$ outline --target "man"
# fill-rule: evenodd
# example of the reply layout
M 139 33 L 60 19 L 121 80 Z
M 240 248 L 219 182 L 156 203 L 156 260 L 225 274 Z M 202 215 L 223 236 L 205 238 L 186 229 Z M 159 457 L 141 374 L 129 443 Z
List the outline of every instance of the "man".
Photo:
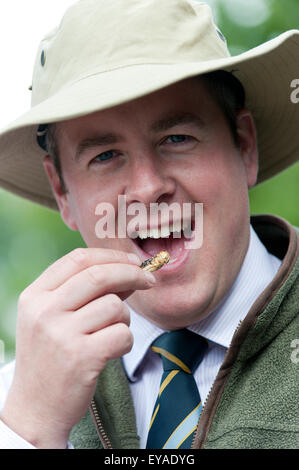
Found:
M 64 221 L 71 229 L 80 231 L 88 248 L 74 251 L 52 265 L 20 295 L 15 368 L 2 371 L 3 382 L 10 372 L 13 376 L 8 382 L 0 429 L 2 446 L 49 448 L 81 447 L 108 448 L 160 447 L 148 429 L 159 422 L 173 375 L 190 381 L 178 402 L 187 403 L 192 386 L 205 406 L 194 427 L 181 430 L 188 416 L 161 439 L 161 447 L 236 448 L 293 447 L 299 439 L 296 423 L 296 366 L 290 359 L 290 343 L 296 336 L 298 283 L 298 234 L 288 223 L 273 216 L 254 217 L 250 225 L 248 189 L 296 161 L 299 144 L 297 132 L 299 110 L 290 100 L 290 84 L 296 74 L 295 57 L 299 49 L 299 33 L 295 30 L 238 57 L 229 57 L 224 37 L 215 26 L 208 6 L 188 0 L 108 1 L 85 0 L 75 4 L 66 14 L 59 28 L 46 37 L 39 48 L 34 74 L 32 109 L 1 134 L 1 184 L 13 192 L 59 210 Z M 204 204 L 204 233 L 202 247 L 187 250 L 184 239 L 168 234 L 168 241 L 162 240 L 163 220 L 157 227 L 150 218 L 142 219 L 138 239 L 129 236 L 99 239 L 96 229 L 98 204 L 105 202 L 114 208 L 116 223 L 122 218 L 117 204 L 119 195 L 125 196 L 127 206 L 140 203 L 148 216 L 151 203 Z M 154 342 L 168 332 L 188 331 L 187 351 L 195 337 L 202 346 L 199 365 L 183 374 L 184 364 Z M 140 263 L 166 247 L 174 262 L 153 274 L 140 269 Z M 166 358 L 176 364 L 158 390 Z M 163 435 L 165 423 L 156 427 Z M 157 394 L 162 401 L 155 407 Z M 259 138 L 259 165 L 257 145 L 257 134 Z

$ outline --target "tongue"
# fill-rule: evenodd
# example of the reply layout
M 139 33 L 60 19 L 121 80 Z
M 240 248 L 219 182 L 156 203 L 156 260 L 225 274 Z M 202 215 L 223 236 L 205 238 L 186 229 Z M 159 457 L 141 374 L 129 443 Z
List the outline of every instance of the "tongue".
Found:
M 179 238 L 173 238 L 173 235 L 170 235 L 169 238 L 158 238 L 160 239 L 149 238 L 142 240 L 140 245 L 143 250 L 151 257 L 163 250 L 165 250 L 169 252 L 171 259 L 174 259 L 179 257 L 184 247 L 185 238 L 183 236 Z

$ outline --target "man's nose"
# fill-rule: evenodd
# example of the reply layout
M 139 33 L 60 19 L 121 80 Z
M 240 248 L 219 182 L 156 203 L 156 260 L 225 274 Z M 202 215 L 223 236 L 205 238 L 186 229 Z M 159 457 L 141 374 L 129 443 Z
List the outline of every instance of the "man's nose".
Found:
M 167 173 L 167 169 L 157 161 L 158 156 L 143 155 L 143 158 L 138 159 L 131 166 L 130 173 L 125 192 L 128 203 L 141 202 L 148 206 L 152 202 L 156 202 L 160 199 L 166 198 L 174 194 L 176 186 L 174 179 Z

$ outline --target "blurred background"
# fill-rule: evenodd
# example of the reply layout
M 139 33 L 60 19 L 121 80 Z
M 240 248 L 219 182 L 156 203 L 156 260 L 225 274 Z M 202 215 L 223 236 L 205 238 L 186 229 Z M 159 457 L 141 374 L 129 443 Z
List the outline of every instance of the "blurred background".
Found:
M 85 245 L 79 234 L 71 231 L 64 226 L 59 214 L 19 198 L 0 189 L 0 297 L 1 301 L 0 320 L 0 363 L 9 361 L 14 357 L 17 304 L 19 294 L 54 261 L 76 247 Z M 43 36 L 58 24 L 66 8 L 72 4 L 73 0 L 26 0 L 7 0 L 0 3 L 0 58 L 1 62 L 0 93 L 1 110 L 0 115 L 0 124 L 1 128 L 27 110 L 30 105 L 30 93 L 28 89 L 31 84 L 31 75 L 38 45 Z M 217 23 L 226 38 L 232 55 L 236 55 L 272 38 L 289 29 L 299 29 L 299 0 L 209 0 Z M 251 213 L 271 213 L 284 217 L 293 224 L 299 226 L 299 163 L 274 178 L 250 191 Z

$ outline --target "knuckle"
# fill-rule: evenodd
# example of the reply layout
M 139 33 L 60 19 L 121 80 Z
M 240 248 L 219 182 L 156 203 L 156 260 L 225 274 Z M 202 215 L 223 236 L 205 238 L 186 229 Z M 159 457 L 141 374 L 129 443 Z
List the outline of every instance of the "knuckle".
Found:
M 103 285 L 105 281 L 103 270 L 100 266 L 91 266 L 87 271 L 88 278 L 91 284 L 96 286 Z
M 127 325 L 123 323 L 117 323 L 112 326 L 109 332 L 109 336 L 110 337 L 106 336 L 105 341 L 101 341 L 101 354 L 99 355 L 103 364 L 106 364 L 109 360 L 117 358 L 122 356 L 130 351 L 133 345 L 133 336 Z
M 113 311 L 118 313 L 122 311 L 123 307 L 123 303 L 119 297 L 115 294 L 109 294 L 108 297 L 108 301 L 110 306 L 112 310 Z
M 41 304 L 41 293 L 35 290 L 33 290 L 31 286 L 29 286 L 20 294 L 18 300 L 17 304 L 18 312 L 22 314 L 23 315 L 38 310 Z
M 109 308 L 111 309 L 111 313 L 114 321 L 117 322 L 122 322 L 128 325 L 129 325 L 130 321 L 130 313 L 128 309 L 122 300 L 115 294 L 110 294 L 107 296 L 107 300 L 109 304 Z
M 30 293 L 28 288 L 26 288 L 20 295 L 18 300 L 18 304 L 19 308 L 23 309 L 25 307 L 29 304 L 30 300 Z
M 124 349 L 124 354 L 125 354 L 130 351 L 133 345 L 133 336 L 131 331 L 127 325 L 123 324 L 121 333 Z
M 84 267 L 86 266 L 88 261 L 88 257 L 87 250 L 83 248 L 77 248 L 70 253 L 69 252 L 69 257 L 76 265 L 80 267 Z
M 28 325 L 32 332 L 33 336 L 33 338 L 47 338 L 47 339 L 51 337 L 51 331 L 46 322 L 45 321 L 45 316 L 43 311 L 40 311 L 33 316 L 31 316 L 30 321 Z
M 110 249 L 109 252 L 109 256 L 111 257 L 111 261 L 119 261 L 121 260 L 121 256 L 119 251 L 112 249 Z
M 122 338 L 123 344 L 128 343 L 130 343 L 132 339 L 132 334 L 129 328 L 126 324 L 122 323 L 119 323 L 118 326 L 118 335 Z
M 48 317 L 50 316 L 49 313 L 50 313 L 47 307 L 43 306 L 44 307 L 40 307 L 38 311 L 35 312 L 34 319 L 33 318 L 34 324 L 34 328 L 38 330 L 44 330 L 42 329 L 46 328 L 47 322 Z
M 118 357 L 125 354 L 131 350 L 133 343 L 133 336 L 129 328 L 126 324 L 122 323 L 118 323 L 114 326 L 113 333 L 111 336 L 109 344 L 107 347 L 106 352 L 105 350 L 106 355 L 105 359 L 108 360 L 112 358 Z
M 43 328 L 44 320 L 45 316 L 48 316 L 48 310 L 46 306 L 47 300 L 44 296 L 34 294 L 28 286 L 20 295 L 18 301 L 18 323 L 19 327 L 27 329 L 37 332 L 41 331 Z
M 65 341 L 65 336 L 64 334 L 64 339 L 62 338 L 57 338 L 57 341 L 59 345 L 61 350 L 61 354 L 66 364 L 71 368 L 76 369 L 80 369 L 80 365 L 81 361 L 80 353 L 75 346 L 76 346 L 76 343 L 72 337 L 72 342 L 71 340 Z
M 128 326 L 130 326 L 130 320 L 131 316 L 129 308 L 123 303 L 123 308 L 125 320 Z
M 144 280 L 145 272 L 138 267 L 136 266 L 130 266 L 130 273 L 132 277 L 132 278 L 136 283 L 140 282 L 144 283 Z

